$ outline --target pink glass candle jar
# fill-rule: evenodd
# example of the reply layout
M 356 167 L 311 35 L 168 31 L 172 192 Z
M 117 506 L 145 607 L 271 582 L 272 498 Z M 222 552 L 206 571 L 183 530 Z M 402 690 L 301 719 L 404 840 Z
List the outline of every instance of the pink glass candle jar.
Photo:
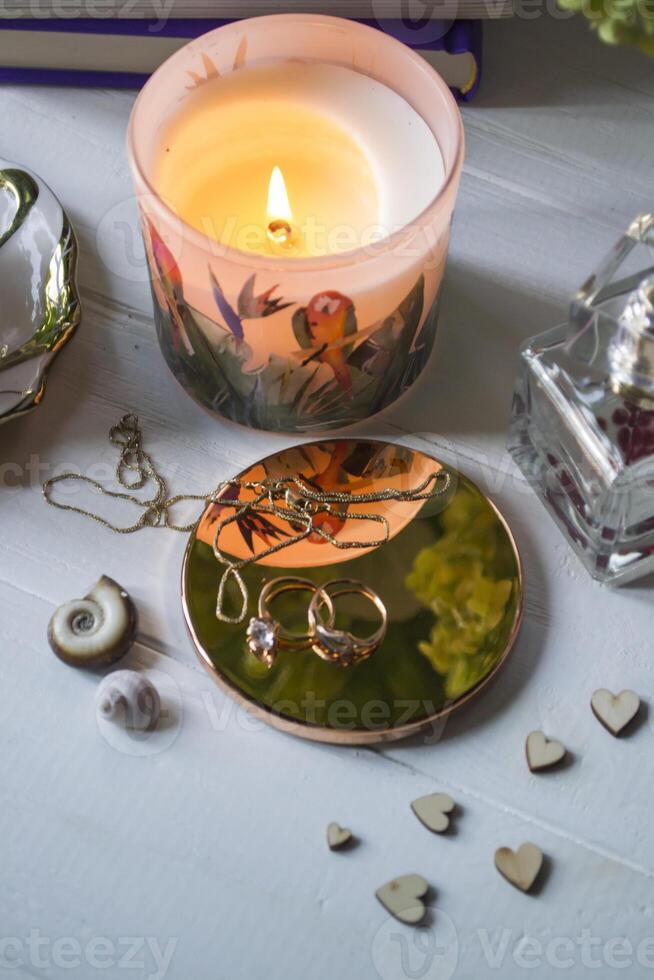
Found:
M 397 399 L 422 372 L 432 349 L 436 327 L 438 294 L 445 264 L 450 225 L 463 159 L 463 129 L 458 109 L 445 83 L 421 57 L 381 31 L 336 18 L 308 15 L 278 15 L 234 22 L 193 41 L 172 56 L 151 78 L 136 101 L 129 126 L 129 152 L 149 264 L 159 342 L 168 365 L 187 391 L 212 412 L 243 424 L 270 430 L 305 431 L 347 425 L 371 416 Z

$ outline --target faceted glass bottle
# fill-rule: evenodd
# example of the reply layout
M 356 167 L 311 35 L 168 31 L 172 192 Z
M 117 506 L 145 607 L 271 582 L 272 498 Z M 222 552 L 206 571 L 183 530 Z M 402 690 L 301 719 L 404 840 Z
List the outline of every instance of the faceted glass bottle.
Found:
M 571 300 L 569 322 L 528 340 L 521 350 L 521 365 L 514 395 L 509 452 L 593 577 L 608 583 L 626 582 L 654 571 L 654 215 L 641 215 L 635 220 L 607 258 Z

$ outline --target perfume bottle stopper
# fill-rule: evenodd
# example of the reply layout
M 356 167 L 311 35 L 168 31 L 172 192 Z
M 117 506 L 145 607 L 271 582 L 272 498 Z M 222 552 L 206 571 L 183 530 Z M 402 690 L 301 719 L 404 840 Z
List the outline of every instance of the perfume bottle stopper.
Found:
M 637 398 L 654 398 L 654 276 L 649 276 L 641 281 L 638 287 L 629 295 L 624 310 L 618 319 L 616 333 L 609 347 L 608 358 L 611 375 L 611 385 L 616 392 L 628 393 Z

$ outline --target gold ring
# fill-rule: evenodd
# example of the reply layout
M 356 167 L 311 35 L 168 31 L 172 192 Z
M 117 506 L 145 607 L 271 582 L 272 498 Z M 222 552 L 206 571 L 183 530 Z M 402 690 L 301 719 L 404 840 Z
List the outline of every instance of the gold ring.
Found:
M 382 600 L 370 587 L 356 580 L 343 579 L 332 581 L 317 589 L 309 605 L 308 617 L 312 640 L 311 646 L 314 652 L 323 659 L 347 667 L 365 660 L 379 647 L 386 634 L 388 619 L 386 607 Z M 382 620 L 380 627 L 368 637 L 357 637 L 348 631 L 334 628 L 333 600 L 346 595 L 360 595 L 369 600 L 379 612 Z M 321 609 L 327 608 L 330 618 L 327 622 L 322 618 Z
M 310 591 L 314 597 L 318 586 L 310 580 L 292 576 L 285 576 L 270 580 L 261 589 L 258 602 L 258 615 L 251 618 L 246 631 L 247 644 L 254 656 L 268 667 L 272 667 L 280 650 L 301 650 L 310 647 L 314 638 L 312 633 L 297 634 L 284 629 L 280 623 L 270 615 L 269 605 L 279 596 L 290 591 Z M 331 626 L 334 621 L 334 612 L 331 600 L 328 595 L 322 603 L 326 608 Z

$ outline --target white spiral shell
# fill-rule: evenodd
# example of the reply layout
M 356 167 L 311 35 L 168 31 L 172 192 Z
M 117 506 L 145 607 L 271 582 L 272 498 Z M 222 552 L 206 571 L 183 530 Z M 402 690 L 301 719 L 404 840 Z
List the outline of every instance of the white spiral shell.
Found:
M 149 731 L 155 728 L 161 714 L 161 703 L 159 693 L 153 683 L 142 674 L 131 670 L 120 670 L 106 676 L 99 685 L 96 696 L 96 711 L 101 718 L 122 724 L 124 728 L 140 731 Z
M 70 665 L 90 667 L 111 665 L 126 654 L 134 641 L 137 625 L 137 611 L 129 595 L 117 582 L 103 575 L 85 597 L 68 602 L 59 607 L 51 618 L 48 630 L 48 639 L 53 650 L 58 657 Z

